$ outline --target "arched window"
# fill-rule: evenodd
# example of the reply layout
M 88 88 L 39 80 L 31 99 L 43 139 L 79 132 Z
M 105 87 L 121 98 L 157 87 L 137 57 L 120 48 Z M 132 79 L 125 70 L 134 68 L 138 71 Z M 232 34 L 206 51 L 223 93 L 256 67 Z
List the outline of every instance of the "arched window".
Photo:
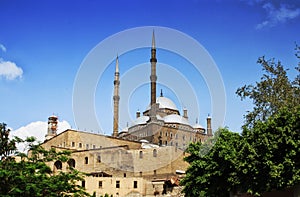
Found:
M 85 164 L 88 164 L 88 157 L 85 157 Z
M 139 158 L 142 159 L 143 157 L 143 151 L 140 151 L 139 154 Z
M 153 157 L 157 157 L 157 150 L 155 148 L 153 151 Z
M 75 168 L 75 160 L 73 159 L 69 159 L 67 163 L 68 163 L 69 167 L 74 168 Z
M 56 161 L 54 164 L 54 165 L 57 170 L 61 170 L 62 168 L 62 162 L 60 161 Z
M 99 154 L 97 157 L 97 162 L 100 163 L 101 163 L 101 156 Z

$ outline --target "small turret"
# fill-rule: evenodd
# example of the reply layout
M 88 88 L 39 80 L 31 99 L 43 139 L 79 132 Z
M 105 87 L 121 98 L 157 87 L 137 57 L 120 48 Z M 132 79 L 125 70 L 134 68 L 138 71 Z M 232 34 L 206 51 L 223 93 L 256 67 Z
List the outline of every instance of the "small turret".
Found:
M 46 136 L 45 135 L 46 140 L 48 140 L 57 135 L 57 129 L 58 117 L 53 115 L 49 117 L 48 120 L 48 130 Z
M 207 134 L 208 136 L 212 136 L 212 130 L 211 123 L 211 119 L 210 115 L 208 115 L 207 120 Z
M 187 119 L 188 119 L 188 112 L 186 108 L 184 108 L 183 111 L 183 117 Z
M 140 117 L 140 113 L 139 109 L 136 113 L 136 118 L 139 118 Z

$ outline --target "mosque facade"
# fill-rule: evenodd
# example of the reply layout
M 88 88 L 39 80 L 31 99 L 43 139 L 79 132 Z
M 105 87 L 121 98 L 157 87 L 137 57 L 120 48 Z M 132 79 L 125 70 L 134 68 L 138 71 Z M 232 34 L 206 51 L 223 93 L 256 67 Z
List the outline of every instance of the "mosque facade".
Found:
M 132 125 L 119 131 L 119 103 L 120 97 L 119 92 L 120 84 L 119 61 L 117 56 L 114 80 L 113 111 L 114 115 L 113 120 L 113 129 L 112 136 L 92 133 L 69 129 L 59 134 L 56 133 L 57 127 L 57 116 L 50 116 L 48 120 L 48 131 L 46 135 L 46 139 L 42 145 L 46 149 L 54 148 L 58 150 L 69 150 L 72 152 L 70 160 L 66 163 L 59 161 L 55 161 L 48 163 L 54 172 L 65 171 L 70 167 L 89 174 L 81 184 L 88 192 L 97 196 L 103 196 L 106 194 L 116 196 L 182 196 L 179 181 L 184 175 L 188 165 L 183 159 L 185 156 L 185 150 L 190 142 L 205 142 L 208 138 L 212 136 L 211 118 L 207 116 L 207 125 L 206 129 L 198 123 L 191 125 L 188 119 L 188 110 L 184 109 L 182 115 L 172 100 L 163 96 L 162 91 L 157 98 L 156 81 L 157 81 L 156 68 L 157 61 L 156 56 L 155 36 L 153 32 L 152 41 L 150 65 L 151 63 L 150 85 L 150 104 L 142 113 L 138 111 Z

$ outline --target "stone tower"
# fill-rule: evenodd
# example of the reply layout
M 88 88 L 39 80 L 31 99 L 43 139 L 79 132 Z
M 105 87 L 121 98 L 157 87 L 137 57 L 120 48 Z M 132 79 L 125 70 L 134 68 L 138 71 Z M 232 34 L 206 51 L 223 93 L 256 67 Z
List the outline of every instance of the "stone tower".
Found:
M 119 136 L 118 135 L 119 119 L 119 102 L 120 98 L 119 93 L 119 87 L 120 83 L 119 76 L 119 62 L 118 57 L 117 55 L 116 62 L 115 72 L 114 83 L 114 94 L 113 98 L 114 106 L 113 126 L 113 132 L 112 136 L 115 137 Z
M 207 121 L 207 135 L 209 136 L 213 136 L 212 133 L 211 120 L 210 114 L 209 116 L 208 114 Z
M 57 135 L 57 129 L 58 117 L 53 115 L 49 117 L 48 120 L 48 129 L 47 133 L 45 137 L 46 140 L 48 140 Z

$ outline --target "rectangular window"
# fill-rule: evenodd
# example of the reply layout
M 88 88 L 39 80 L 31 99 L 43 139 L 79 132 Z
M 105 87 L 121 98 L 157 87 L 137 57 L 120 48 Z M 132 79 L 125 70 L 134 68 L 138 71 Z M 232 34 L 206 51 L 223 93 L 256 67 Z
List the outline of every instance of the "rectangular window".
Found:
M 96 145 L 93 145 L 93 149 L 96 149 Z
M 103 182 L 101 181 L 100 180 L 98 184 L 99 188 L 102 188 L 103 186 Z
M 72 142 L 72 147 L 75 147 L 75 142 Z
M 86 149 L 89 149 L 89 144 L 86 144 Z
M 82 187 L 85 187 L 85 181 L 82 181 Z
M 120 181 L 116 181 L 116 188 L 120 188 Z
M 137 184 L 139 183 L 136 181 L 134 181 L 133 188 L 137 188 L 139 186 Z
M 79 148 L 82 148 L 82 143 L 79 143 Z
M 155 169 L 154 171 L 154 176 L 156 176 L 156 172 L 157 173 Z

